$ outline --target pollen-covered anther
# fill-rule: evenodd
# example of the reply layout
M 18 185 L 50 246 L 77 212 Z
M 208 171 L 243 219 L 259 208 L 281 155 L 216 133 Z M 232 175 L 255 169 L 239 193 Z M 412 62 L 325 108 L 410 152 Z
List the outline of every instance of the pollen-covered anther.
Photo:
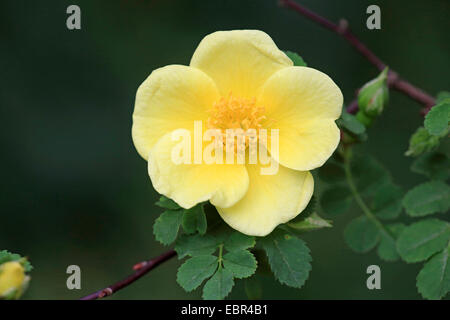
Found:
M 219 129 L 222 133 L 224 147 L 226 144 L 227 139 L 232 138 L 230 132 L 226 132 L 227 129 L 233 129 L 235 135 L 243 134 L 245 141 L 245 147 L 248 147 L 250 138 L 256 139 L 259 129 L 262 127 L 262 122 L 267 119 L 264 114 L 265 112 L 265 107 L 257 106 L 255 98 L 250 99 L 246 98 L 236 97 L 231 93 L 227 96 L 222 98 L 214 103 L 213 107 L 210 111 L 210 117 L 208 118 L 207 125 L 208 129 Z M 255 129 L 256 137 L 249 136 L 249 129 Z M 239 129 L 243 129 L 241 133 L 239 133 Z

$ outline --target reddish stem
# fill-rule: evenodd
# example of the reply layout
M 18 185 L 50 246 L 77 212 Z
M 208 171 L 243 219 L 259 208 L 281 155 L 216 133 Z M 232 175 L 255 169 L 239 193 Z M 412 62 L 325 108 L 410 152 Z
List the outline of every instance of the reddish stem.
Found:
M 336 24 L 308 9 L 297 3 L 291 0 L 280 0 L 281 4 L 290 9 L 291 9 L 304 16 L 325 28 L 343 37 L 363 56 L 380 71 L 385 70 L 386 64 L 360 41 L 349 29 L 346 20 L 341 20 L 339 24 Z M 425 92 L 403 79 L 399 78 L 396 72 L 390 69 L 388 77 L 388 85 L 393 88 L 407 95 L 418 102 L 422 104 L 428 109 L 435 104 L 435 99 Z M 355 113 L 358 109 L 357 101 L 353 101 L 348 108 L 348 112 Z
M 170 250 L 153 259 L 139 263 L 132 268 L 137 271 L 124 279 L 117 282 L 103 289 L 88 295 L 79 300 L 94 300 L 109 296 L 133 283 L 140 278 L 159 265 L 175 256 L 176 252 L 174 250 Z

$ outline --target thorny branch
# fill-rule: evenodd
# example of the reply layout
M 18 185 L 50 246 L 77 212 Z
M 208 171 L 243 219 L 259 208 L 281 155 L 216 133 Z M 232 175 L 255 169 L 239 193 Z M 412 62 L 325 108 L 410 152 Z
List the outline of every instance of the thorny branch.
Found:
M 341 36 L 363 56 L 381 72 L 384 70 L 387 65 L 358 39 L 349 29 L 347 21 L 342 18 L 338 25 L 291 0 L 279 0 L 282 5 L 290 9 L 295 11 L 325 28 Z M 400 78 L 396 72 L 390 69 L 388 75 L 388 86 L 407 95 L 421 104 L 426 108 L 422 111 L 425 113 L 435 104 L 435 99 L 425 92 L 405 80 Z M 358 102 L 355 100 L 348 105 L 347 111 L 354 114 L 358 109 Z
M 134 273 L 124 279 L 117 282 L 103 289 L 88 295 L 79 300 L 94 300 L 109 296 L 118 291 L 131 284 L 140 278 L 159 265 L 175 256 L 176 252 L 174 250 L 170 250 L 155 258 L 137 264 L 132 268 L 136 271 Z

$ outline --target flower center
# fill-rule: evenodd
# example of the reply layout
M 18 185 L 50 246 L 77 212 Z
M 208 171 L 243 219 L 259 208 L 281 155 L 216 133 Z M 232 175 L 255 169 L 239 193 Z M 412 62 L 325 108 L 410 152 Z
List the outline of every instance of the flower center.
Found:
M 248 129 L 254 129 L 258 131 L 261 126 L 261 122 L 266 118 L 264 115 L 265 111 L 264 107 L 256 106 L 256 98 L 249 99 L 232 96 L 231 92 L 227 97 L 223 97 L 214 103 L 207 122 L 207 127 L 210 129 L 221 129 L 224 133 L 226 129 L 242 129 L 245 131 Z
M 220 129 L 222 137 L 222 145 L 225 151 L 244 152 L 251 143 L 250 153 L 253 154 L 257 151 L 255 147 L 258 140 L 259 131 L 262 127 L 262 121 L 266 119 L 265 114 L 265 107 L 257 106 L 255 98 L 250 99 L 232 96 L 231 92 L 227 97 L 223 97 L 214 103 L 212 110 L 210 110 L 210 116 L 207 121 L 207 129 Z M 261 140 L 266 140 L 266 137 Z M 236 137 L 236 143 L 234 142 Z

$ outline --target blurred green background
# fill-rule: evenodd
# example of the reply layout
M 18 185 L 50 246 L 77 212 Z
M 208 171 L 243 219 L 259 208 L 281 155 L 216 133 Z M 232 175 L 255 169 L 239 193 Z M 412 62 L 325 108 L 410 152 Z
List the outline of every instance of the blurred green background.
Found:
M 198 43 L 206 34 L 219 30 L 251 28 L 266 31 L 281 49 L 299 52 L 311 67 L 327 72 L 341 88 L 348 103 L 353 99 L 355 90 L 378 73 L 342 39 L 286 9 L 279 7 L 276 0 L 215 1 L 135 0 L 107 1 L 41 1 L 9 0 L 0 3 L 0 31 L 1 179 L 0 248 L 27 255 L 34 265 L 31 286 L 24 299 L 74 299 L 104 287 L 130 273 L 132 264 L 160 254 L 166 249 L 154 241 L 151 226 L 161 210 L 153 205 L 157 198 L 147 174 L 146 162 L 138 156 L 131 141 L 131 119 L 136 89 L 153 69 L 170 64 L 187 64 Z M 405 78 L 432 94 L 450 87 L 450 38 L 450 4 L 448 0 L 415 1 L 335 1 L 299 0 L 302 4 L 335 21 L 342 17 L 347 18 L 353 31 L 374 51 Z M 304 237 L 312 251 L 313 267 L 309 280 L 301 290 L 283 287 L 270 277 L 262 278 L 265 299 L 419 299 L 414 281 L 421 265 L 381 262 L 374 252 L 363 255 L 353 253 L 344 243 L 342 231 L 349 219 L 359 214 L 356 207 L 351 212 L 335 218 L 335 227 L 331 230 L 318 231 Z M 396 182 L 407 189 L 423 180 L 408 170 L 413 159 L 403 157 L 410 134 L 421 124 L 420 105 L 393 91 L 389 107 L 369 133 L 366 149 L 389 168 Z M 118 299 L 169 299 L 200 298 L 200 289 L 188 295 L 175 282 L 179 262 L 174 259 L 112 297 Z M 66 27 L 66 7 L 71 4 L 79 4 L 82 14 L 82 30 L 70 32 Z M 381 265 L 383 289 L 370 291 L 366 287 L 366 267 L 372 264 Z M 82 291 L 66 289 L 66 267 L 72 264 L 80 265 L 82 272 Z M 382 14 L 382 30 L 371 31 L 365 28 L 368 4 L 379 4 Z M 245 298 L 242 281 L 238 281 L 231 298 Z

